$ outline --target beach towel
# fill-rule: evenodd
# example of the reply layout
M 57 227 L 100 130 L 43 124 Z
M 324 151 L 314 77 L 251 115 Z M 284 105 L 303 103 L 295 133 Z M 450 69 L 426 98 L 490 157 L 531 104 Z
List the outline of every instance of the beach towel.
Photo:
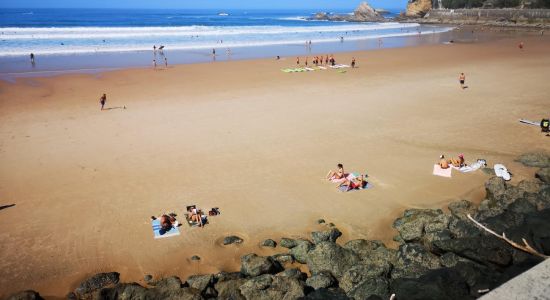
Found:
M 151 221 L 152 226 L 154 234 L 154 238 L 157 239 L 171 237 L 175 236 L 180 235 L 180 233 L 178 227 L 171 226 L 173 227 L 168 231 L 163 234 L 160 233 L 161 225 L 160 226 L 160 221 L 161 220 L 157 219 Z
M 478 159 L 475 163 L 459 168 L 458 170 L 463 173 L 466 173 L 475 171 L 486 165 L 486 161 L 482 159 Z
M 439 164 L 435 164 L 433 170 L 433 175 L 445 177 L 451 178 L 451 176 L 452 168 L 450 167 L 446 169 L 442 169 Z
M 346 186 L 339 186 L 338 190 L 339 189 L 342 192 L 348 192 L 364 190 L 368 189 L 373 188 L 373 186 L 370 182 L 366 182 L 368 183 L 361 189 L 352 189 L 348 191 L 347 190 L 348 187 Z
M 322 70 L 326 70 L 327 68 L 322 66 L 318 66 L 318 68 Z
M 509 181 L 511 178 L 511 174 L 510 174 L 505 166 L 501 164 L 495 164 L 494 166 L 494 170 L 497 177 L 501 177 L 502 178 L 506 181 Z

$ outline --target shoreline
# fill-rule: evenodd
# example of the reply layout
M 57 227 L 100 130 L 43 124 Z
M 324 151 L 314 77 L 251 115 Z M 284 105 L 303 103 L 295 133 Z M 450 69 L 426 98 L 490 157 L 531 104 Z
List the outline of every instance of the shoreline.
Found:
M 142 280 L 126 275 L 135 270 L 151 273 L 186 275 L 194 272 L 192 265 L 174 267 L 151 254 L 166 251 L 183 262 L 195 253 L 204 258 L 201 270 L 235 270 L 239 252 L 257 248 L 256 244 L 275 228 L 305 234 L 318 217 L 337 224 L 344 233 L 352 238 L 360 233 L 377 240 L 382 229 L 401 209 L 415 207 L 438 208 L 463 197 L 481 201 L 478 189 L 485 174 L 458 175 L 448 182 L 417 171 L 430 166 L 441 152 L 465 151 L 470 160 L 479 157 L 506 163 L 518 180 L 532 176 L 532 172 L 514 163 L 512 157 L 529 147 L 545 147 L 544 140 L 527 127 L 516 125 L 517 117 L 536 118 L 544 106 L 544 86 L 539 82 L 549 58 L 546 53 L 548 38 L 527 37 L 525 54 L 518 55 L 514 40 L 492 40 L 486 43 L 458 43 L 338 54 L 337 58 L 345 62 L 357 56 L 359 68 L 343 74 L 331 70 L 286 75 L 279 70 L 293 63 L 292 59 L 277 61 L 266 59 L 176 66 L 162 71 L 135 69 L 106 72 L 93 76 L 84 74 L 39 78 L 22 78 L 13 83 L 1 82 L 1 159 L 3 163 L 0 190 L 18 206 L 3 211 L 2 226 L 11 232 L 6 244 L 26 243 L 28 235 L 44 251 L 37 277 L 31 278 L 38 290 L 57 295 L 78 283 L 83 275 L 121 265 L 124 282 Z M 183 229 L 183 236 L 158 243 L 151 238 L 147 222 L 148 216 L 173 208 L 181 215 L 181 207 L 193 202 L 204 208 L 219 206 L 223 214 L 212 219 L 212 224 L 203 231 Z M 368 170 L 375 186 L 373 190 L 339 195 L 331 185 L 320 180 L 335 160 L 360 171 Z M 84 217 L 80 228 L 71 229 L 66 239 L 55 233 L 61 225 L 47 221 L 59 212 L 77 213 L 82 205 L 91 216 L 102 216 L 97 220 Z M 482 82 L 466 92 L 474 98 L 455 96 L 455 74 L 466 67 L 471 82 Z M 236 251 L 225 248 L 208 249 L 229 233 L 245 234 L 245 244 Z M 54 252 L 40 235 L 58 241 L 58 246 L 73 263 L 60 269 L 48 255 Z M 437 117 L 437 107 L 454 105 L 459 100 L 467 114 L 447 118 Z M 97 111 L 96 97 L 103 89 L 108 91 L 108 106 L 128 105 L 128 110 Z M 36 221 L 21 230 L 11 224 L 22 210 L 30 212 Z M 506 114 L 506 120 L 487 113 L 496 102 Z M 527 90 L 514 82 L 524 75 L 515 69 L 531 75 Z M 26 272 L 15 265 L 3 265 L 23 280 Z M 370 129 L 354 134 L 344 131 L 358 123 Z M 214 187 L 207 184 L 213 173 L 225 180 Z M 108 221 L 121 217 L 123 228 L 111 228 Z M 31 252 L 23 251 L 21 261 L 32 265 Z M 401 170 L 403 156 L 418 158 Z M 509 76 L 496 82 L 492 75 L 510 71 Z M 344 154 L 330 151 L 338 145 L 346 145 Z M 480 128 L 463 128 L 463 122 L 475 122 Z M 504 142 L 511 136 L 518 136 L 518 145 Z M 191 245 L 207 250 L 204 255 L 193 249 L 185 249 Z M 15 248 L 2 253 L 5 258 L 17 252 Z M 229 256 L 226 262 L 215 262 L 220 255 Z M 61 274 L 47 282 L 52 270 Z M 270 186 L 263 186 L 261 178 L 269 178 Z M 99 157 L 88 149 L 93 146 L 101 153 Z M 499 92 L 490 87 L 509 85 Z M 528 95 L 527 100 L 519 104 L 520 95 Z M 24 188 L 26 182 L 34 182 L 29 191 Z M 472 136 L 483 136 L 481 141 L 470 140 Z M 500 133 L 500 126 L 506 126 L 510 131 Z M 249 219 L 243 224 L 242 209 Z M 41 210 L 44 215 L 34 215 L 33 210 Z M 69 245 L 78 242 L 77 252 Z M 275 150 L 270 145 L 286 145 Z M 51 174 L 62 173 L 58 180 Z M 424 94 L 429 89 L 434 97 Z

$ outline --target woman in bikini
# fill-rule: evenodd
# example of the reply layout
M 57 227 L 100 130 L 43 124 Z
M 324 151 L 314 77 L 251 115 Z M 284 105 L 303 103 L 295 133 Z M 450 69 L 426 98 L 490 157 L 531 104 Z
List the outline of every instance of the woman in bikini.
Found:
M 347 179 L 338 186 L 337 188 L 339 188 L 342 186 L 347 186 L 346 192 L 355 189 L 361 189 L 365 187 L 367 183 L 365 179 L 364 175 L 363 175 L 354 178 L 350 180 Z
M 345 175 L 343 166 L 340 162 L 337 166 L 338 170 L 336 171 L 330 170 L 326 176 L 327 181 L 328 180 L 341 179 L 345 178 Z

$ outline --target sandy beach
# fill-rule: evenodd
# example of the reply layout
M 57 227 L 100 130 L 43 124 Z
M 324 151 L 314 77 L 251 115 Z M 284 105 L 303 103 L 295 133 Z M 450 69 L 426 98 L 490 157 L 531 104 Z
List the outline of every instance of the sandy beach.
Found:
M 465 175 L 454 171 L 452 179 L 432 176 L 432 168 L 441 153 L 454 157 L 463 152 L 467 162 L 484 157 L 490 165 L 503 162 L 513 174 L 514 183 L 535 173 L 512 160 L 519 154 L 534 150 L 550 150 L 550 140 L 536 127 L 518 123 L 520 118 L 538 121 L 550 113 L 550 36 L 522 38 L 526 49 L 519 51 L 517 37 L 480 43 L 458 43 L 335 54 L 338 63 L 349 63 L 354 56 L 359 67 L 343 73 L 332 70 L 286 74 L 279 69 L 295 65 L 295 57 L 171 66 L 167 69 L 131 69 L 102 73 L 18 79 L 16 83 L 0 82 L 0 206 L 16 204 L 0 211 L 1 240 L 0 297 L 21 289 L 34 289 L 47 296 L 62 297 L 88 275 L 102 271 L 119 271 L 122 280 L 142 282 L 144 274 L 187 276 L 198 273 L 239 270 L 240 255 L 250 252 L 269 254 L 283 251 L 262 249 L 258 244 L 266 238 L 299 237 L 316 228 L 319 217 L 336 224 L 344 232 L 343 241 L 355 238 L 380 239 L 392 246 L 392 221 L 407 208 L 444 208 L 452 200 L 465 199 L 478 202 L 484 197 L 483 183 L 489 176 L 480 171 Z M 208 209 L 218 206 L 222 214 L 212 218 L 205 228 L 180 227 L 181 236 L 154 240 L 149 217 L 173 211 L 182 219 L 186 204 Z M 322 177 L 339 162 L 349 171 L 368 172 L 373 189 L 342 193 Z M 222 238 L 233 233 L 245 239 L 242 245 L 222 246 Z M 101 93 L 107 93 L 107 110 L 101 111 L 98 101 Z M 457 79 L 464 71 L 468 88 L 461 90 Z M 201 256 L 201 262 L 189 261 L 192 254 Z

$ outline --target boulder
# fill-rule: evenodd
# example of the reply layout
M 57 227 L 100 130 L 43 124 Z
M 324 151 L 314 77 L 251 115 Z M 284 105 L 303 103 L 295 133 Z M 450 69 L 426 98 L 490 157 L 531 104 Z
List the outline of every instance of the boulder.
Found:
M 191 261 L 200 261 L 201 258 L 197 255 L 193 255 L 191 258 Z
M 306 284 L 314 289 L 324 288 L 328 288 L 334 286 L 337 282 L 333 276 L 330 273 L 326 272 L 321 272 L 312 276 L 306 280 Z
M 144 279 L 145 283 L 149 284 L 150 285 L 154 285 L 155 283 L 152 275 L 148 274 L 144 276 Z
M 467 200 L 461 200 L 459 201 L 453 202 L 448 205 L 448 207 L 450 211 L 453 216 L 462 219 L 467 219 L 468 214 L 472 215 L 475 213 L 476 209 L 475 205 L 471 202 Z
M 373 299 L 374 297 L 378 297 L 382 299 L 389 299 L 389 283 L 387 279 L 382 277 L 376 277 L 367 279 L 354 286 L 347 294 L 351 298 L 356 300 L 369 299 Z
M 380 241 L 372 241 L 361 239 L 353 240 L 346 243 L 343 247 L 347 249 L 351 250 L 358 255 L 361 260 L 363 264 L 379 266 L 380 267 L 387 267 L 389 271 L 390 266 L 395 260 L 397 251 L 393 249 L 389 249 Z
M 359 257 L 353 251 L 344 248 L 334 243 L 328 242 L 322 242 L 314 246 L 316 247 L 307 253 L 307 264 L 311 274 L 318 274 L 323 271 L 330 272 L 338 281 L 346 271 L 355 265 L 360 261 Z
M 246 299 L 268 300 L 275 299 L 298 299 L 305 296 L 304 289 L 304 284 L 296 279 L 288 277 L 275 276 L 268 274 L 264 274 L 247 280 L 242 284 L 240 288 L 242 295 L 244 295 Z
M 550 167 L 550 155 L 546 153 L 540 152 L 534 152 L 532 153 L 527 153 L 522 155 L 518 157 L 517 161 L 525 165 L 525 166 L 542 168 L 549 167 Z
M 450 217 L 442 212 L 440 209 L 409 209 L 404 212 L 404 216 L 395 220 L 393 227 L 397 229 L 402 239 L 406 242 L 421 242 L 429 246 L 433 240 L 443 239 L 448 236 L 440 232 L 448 228 Z M 425 239 L 422 238 L 426 235 Z
M 219 281 L 215 284 L 215 289 L 218 293 L 218 299 L 244 300 L 247 300 L 241 293 L 240 287 L 244 284 L 246 280 L 241 278 L 242 279 L 234 279 Z
M 412 243 L 401 245 L 397 253 L 397 257 L 391 275 L 392 279 L 401 278 L 417 278 L 431 270 L 437 269 L 441 267 L 438 257 L 424 248 L 419 244 Z
M 176 276 L 172 276 L 164 278 L 163 278 L 156 282 L 155 287 L 156 288 L 163 290 L 176 290 L 181 288 L 182 287 L 182 283 L 180 278 Z
M 82 282 L 80 284 L 74 291 L 79 297 L 93 292 L 108 286 L 117 284 L 119 282 L 119 278 L 120 274 L 116 272 L 110 272 L 108 273 L 98 273 Z
M 294 257 L 296 261 L 303 264 L 307 262 L 308 253 L 313 247 L 312 243 L 306 240 L 296 240 L 296 246 L 290 249 L 289 253 Z
M 287 269 L 275 275 L 277 276 L 284 277 L 288 277 L 296 279 L 300 281 L 305 281 L 307 278 L 307 274 L 306 274 L 302 272 L 298 269 L 297 268 L 293 268 L 291 269 Z
M 550 167 L 547 167 L 539 169 L 534 176 L 539 179 L 543 182 L 547 184 L 550 184 Z
M 389 268 L 380 267 L 375 265 L 367 265 L 359 264 L 348 269 L 343 275 L 339 281 L 339 285 L 349 296 L 349 292 L 364 281 L 371 279 L 382 277 L 386 278 L 389 272 L 391 272 Z
M 474 299 L 474 297 L 470 296 L 468 286 L 460 274 L 452 269 L 441 269 L 431 271 L 425 275 L 415 279 L 411 278 L 405 278 L 394 280 L 391 285 L 392 292 L 396 294 L 397 299 L 417 300 L 432 299 Z
M 348 300 L 350 299 L 342 290 L 334 288 L 332 289 L 320 288 L 308 294 L 307 295 L 304 299 L 305 300 Z
M 282 266 L 275 260 L 269 256 L 265 257 L 261 256 L 251 253 L 241 257 L 241 273 L 246 276 L 252 276 L 250 277 L 258 276 L 264 274 L 274 274 L 279 272 L 283 270 Z
M 294 258 L 291 254 L 287 254 L 284 253 L 280 254 L 276 254 L 271 257 L 282 265 L 294 263 Z
M 506 193 L 507 185 L 504 179 L 495 176 L 486 181 L 485 185 L 486 195 L 486 199 L 492 200 L 496 200 L 499 199 Z
M 324 241 L 334 242 L 343 234 L 336 228 L 332 228 L 328 230 L 313 232 L 311 233 L 313 242 L 317 244 Z
M 123 300 L 130 299 L 143 300 L 147 298 L 148 289 L 136 283 L 120 283 L 115 286 L 111 288 L 105 288 L 101 289 L 96 299 L 118 299 Z
M 281 247 L 287 248 L 290 249 L 296 246 L 297 246 L 296 240 L 289 238 L 282 238 L 279 243 Z
M 264 247 L 266 247 L 275 248 L 277 244 L 274 240 L 270 239 L 267 239 L 263 241 L 261 245 Z
M 426 13 L 432 9 L 432 0 L 409 0 L 407 6 L 405 15 L 408 17 L 423 17 Z
M 43 299 L 38 292 L 31 290 L 25 290 L 27 291 L 23 291 L 12 294 L 6 298 L 8 299 L 6 300 L 41 300 Z
M 434 246 L 443 253 L 448 252 L 452 252 L 462 257 L 467 258 L 476 262 L 487 265 L 508 266 L 512 261 L 512 257 L 511 253 L 512 249 L 504 242 L 495 237 L 485 235 L 473 238 L 463 238 L 448 240 L 434 242 Z
M 214 275 L 210 274 L 206 274 L 208 275 L 193 275 L 189 277 L 188 277 L 187 281 L 186 281 L 189 286 L 190 287 L 198 290 L 199 292 L 204 293 L 207 287 L 212 286 L 214 282 Z
M 237 236 L 233 236 L 228 236 L 224 238 L 223 243 L 224 245 L 235 244 L 233 243 L 239 244 L 243 242 L 243 239 Z

